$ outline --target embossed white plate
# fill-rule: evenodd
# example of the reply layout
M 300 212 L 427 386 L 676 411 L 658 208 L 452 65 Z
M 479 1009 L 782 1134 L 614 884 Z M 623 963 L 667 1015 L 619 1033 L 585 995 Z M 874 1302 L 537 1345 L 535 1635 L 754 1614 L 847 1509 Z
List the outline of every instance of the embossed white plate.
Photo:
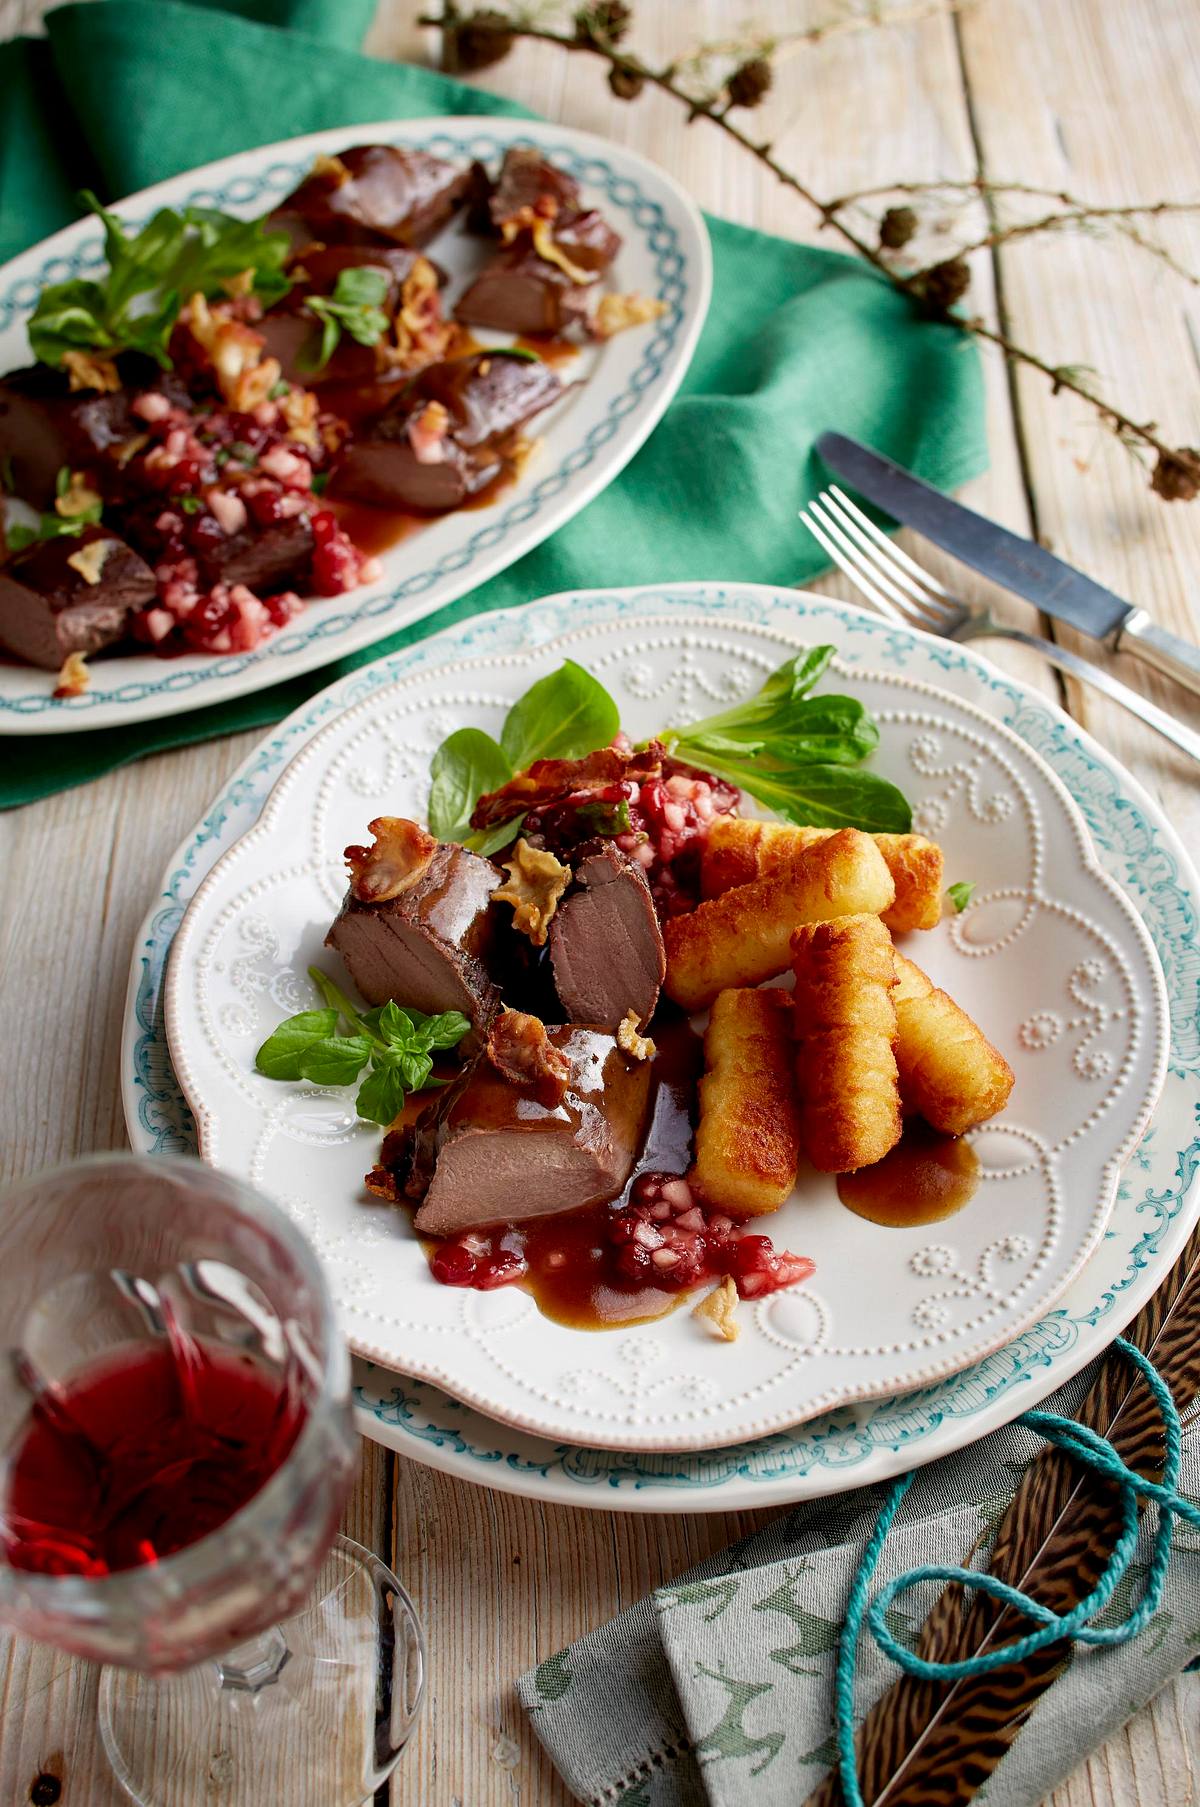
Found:
M 360 125 L 325 131 L 246 151 L 158 184 L 114 207 L 123 218 L 141 224 L 158 206 L 194 203 L 249 217 L 265 212 L 294 187 L 316 156 L 367 141 L 414 146 L 462 163 L 478 157 L 494 169 L 511 143 L 532 143 L 579 180 L 587 200 L 603 208 L 623 239 L 605 286 L 650 295 L 667 304 L 660 320 L 583 351 L 562 374 L 573 385 L 563 400 L 537 422 L 541 448 L 512 491 L 491 508 L 448 515 L 384 555 L 381 580 L 334 599 L 314 599 L 290 627 L 253 653 L 224 657 L 188 655 L 166 661 L 138 653 L 94 660 L 85 696 L 53 700 L 53 673 L 0 662 L 0 734 L 74 731 L 160 717 L 273 685 L 378 640 L 461 596 L 538 544 L 600 492 L 631 458 L 660 417 L 684 376 L 707 310 L 711 283 L 710 245 L 699 209 L 673 178 L 629 148 L 567 127 L 531 121 L 465 116 Z M 0 268 L 0 371 L 29 362 L 26 324 L 44 284 L 94 272 L 103 262 L 102 233 L 91 218 L 67 228 Z M 452 222 L 429 249 L 450 275 L 452 299 L 486 254 L 486 246 Z
M 431 750 L 449 729 L 471 721 L 496 731 L 510 701 L 568 653 L 604 678 L 635 737 L 757 687 L 789 646 L 840 633 L 777 615 L 765 625 L 646 610 L 635 622 L 594 595 L 574 599 L 579 626 L 558 634 L 533 632 L 516 653 L 481 652 L 441 664 L 431 643 L 419 667 L 375 687 L 305 743 L 277 783 L 257 824 L 212 868 L 176 937 L 165 1001 L 171 1053 L 208 1159 L 251 1178 L 282 1201 L 322 1251 L 353 1347 L 361 1354 L 439 1385 L 488 1414 L 542 1436 L 613 1449 L 678 1452 L 763 1436 L 840 1405 L 934 1382 L 988 1356 L 1035 1321 L 1074 1278 L 1103 1233 L 1122 1164 L 1145 1127 L 1163 1077 L 1169 1024 L 1157 954 L 1137 912 L 1096 863 L 1082 820 L 1058 779 L 1016 735 L 972 704 L 904 671 L 897 656 L 842 665 L 838 676 L 875 709 L 883 735 L 876 765 L 914 798 L 917 824 L 946 845 L 950 876 L 978 886 L 967 913 L 910 942 L 910 952 L 978 1018 L 1013 1063 L 1018 1079 L 1008 1111 L 974 1136 L 985 1177 L 975 1200 L 953 1221 L 926 1229 L 884 1230 L 844 1211 L 830 1179 L 808 1172 L 769 1228 L 777 1243 L 814 1256 L 818 1269 L 809 1284 L 741 1309 L 742 1337 L 734 1347 L 713 1341 L 684 1309 L 653 1324 L 593 1336 L 550 1323 L 516 1287 L 481 1294 L 436 1286 L 404 1213 L 369 1198 L 360 1183 L 378 1142 L 354 1117 L 349 1093 L 270 1083 L 253 1072 L 253 1050 L 278 1017 L 311 1002 L 303 968 L 316 959 L 343 887 L 342 849 L 377 812 L 422 813 Z M 560 602 L 539 605 L 546 625 L 561 620 Z

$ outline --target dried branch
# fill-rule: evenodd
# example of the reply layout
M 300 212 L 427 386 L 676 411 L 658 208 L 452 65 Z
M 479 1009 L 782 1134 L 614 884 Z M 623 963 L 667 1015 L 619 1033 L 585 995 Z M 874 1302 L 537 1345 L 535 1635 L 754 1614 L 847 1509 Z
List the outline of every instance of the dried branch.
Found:
M 712 42 L 657 69 L 620 48 L 633 18 L 625 0 L 596 0 L 577 9 L 570 32 L 546 23 L 547 6 L 526 6 L 510 12 L 489 6 L 465 12 L 452 0 L 444 0 L 441 14 L 421 15 L 418 23 L 441 30 L 444 67 L 461 70 L 482 68 L 506 55 L 516 40 L 527 39 L 594 56 L 609 65 L 609 88 L 620 98 L 633 101 L 649 84 L 685 106 L 689 122 L 705 119 L 753 156 L 856 254 L 929 314 L 998 349 L 1010 362 L 1044 375 L 1056 395 L 1064 391 L 1079 397 L 1126 448 L 1155 455 L 1150 487 L 1165 500 L 1190 500 L 1200 493 L 1200 449 L 1169 446 L 1152 422 L 1139 422 L 1097 394 L 1087 367 L 1052 364 L 1016 342 L 1005 332 L 959 310 L 971 278 L 967 257 L 1015 240 L 1103 223 L 1198 287 L 1200 279 L 1139 228 L 1137 221 L 1200 211 L 1200 203 L 1162 201 L 1098 207 L 1060 190 L 975 176 L 961 181 L 899 181 L 853 191 L 826 202 L 776 156 L 772 142 L 755 138 L 729 114 L 757 106 L 772 86 L 772 58 L 825 41 L 832 35 L 962 11 L 973 0 L 922 0 L 888 9 L 875 0 L 863 11 L 839 14 L 825 23 L 781 35 L 749 34 L 744 40 Z M 875 226 L 875 243 L 844 215 L 861 211 L 865 202 L 895 195 L 954 203 L 983 199 L 992 219 L 988 232 L 929 266 L 905 269 L 895 256 L 915 234 L 919 221 L 913 207 L 889 207 Z M 999 200 L 1014 196 L 1053 202 L 1056 210 L 1034 219 L 1003 224 L 995 216 Z M 720 59 L 735 65 L 720 84 L 698 92 L 687 86 Z

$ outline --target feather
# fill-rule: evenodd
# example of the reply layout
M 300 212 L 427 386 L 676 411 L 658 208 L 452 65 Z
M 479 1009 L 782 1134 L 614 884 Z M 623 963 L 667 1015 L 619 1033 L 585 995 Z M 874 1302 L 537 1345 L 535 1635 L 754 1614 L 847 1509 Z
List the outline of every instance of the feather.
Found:
M 1065 1640 L 1008 1667 L 953 1683 L 935 1683 L 901 1675 L 867 1713 L 857 1739 L 860 1785 L 869 1807 L 954 1807 L 973 1799 L 1024 1725 L 1043 1693 L 1071 1662 L 1072 1648 Z M 1049 1447 L 1032 1460 L 998 1528 L 988 1569 L 1060 1613 L 1067 1611 L 1089 1592 L 1104 1568 L 1120 1530 L 1119 1490 Z M 1167 1278 L 1123 1334 L 1151 1358 L 1185 1414 L 1200 1396 L 1200 1232 L 1197 1227 Z M 1076 1418 L 1109 1438 L 1127 1465 L 1152 1480 L 1161 1476 L 1164 1453 L 1160 1419 L 1148 1386 L 1117 1351 L 1107 1356 Z M 1030 1628 L 1027 1619 L 983 1595 L 952 1584 L 943 1590 L 921 1629 L 919 1650 L 934 1661 L 958 1661 L 1013 1640 Z M 834 1807 L 844 1799 L 836 1774 L 830 1774 L 809 1797 L 805 1807 Z

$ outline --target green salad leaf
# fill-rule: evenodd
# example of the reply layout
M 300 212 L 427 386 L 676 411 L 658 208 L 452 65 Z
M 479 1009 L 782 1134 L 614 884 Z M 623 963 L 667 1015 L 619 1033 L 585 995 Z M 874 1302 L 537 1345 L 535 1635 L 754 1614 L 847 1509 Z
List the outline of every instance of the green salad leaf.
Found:
M 518 772 L 538 759 L 573 759 L 606 746 L 620 729 L 617 705 L 601 683 L 576 662 L 569 660 L 530 687 L 507 712 L 499 743 L 479 728 L 463 728 L 450 735 L 438 748 L 431 763 L 431 789 L 427 813 L 429 829 L 438 839 L 460 841 L 485 857 L 509 845 L 523 822 L 523 813 L 486 831 L 472 832 L 470 818 L 479 797 L 502 786 Z
M 208 208 L 159 209 L 143 227 L 131 232 L 87 190 L 79 198 L 104 224 L 108 271 L 99 278 L 75 278 L 43 288 L 27 330 L 35 359 L 59 367 L 67 350 L 82 350 L 109 355 L 128 350 L 141 351 L 169 369 L 168 342 L 181 306 L 197 291 L 211 298 L 223 293 L 226 284 L 250 270 L 253 289 L 266 306 L 279 299 L 292 285 L 283 268 L 291 246 L 287 232 L 269 230 L 261 220 L 244 221 Z
M 820 644 L 780 664 L 753 697 L 684 727 L 665 729 L 657 736 L 678 760 L 726 778 L 789 821 L 803 826 L 858 827 L 869 832 L 909 832 L 912 810 L 899 788 L 861 766 L 879 747 L 879 727 L 861 700 L 835 693 L 811 694 L 829 667 L 835 648 Z M 486 832 L 471 833 L 471 815 L 481 796 L 498 788 L 538 758 L 575 759 L 609 744 L 620 728 L 616 705 L 601 683 L 572 660 L 537 682 L 509 709 L 498 743 L 480 729 L 462 729 L 445 739 L 434 755 L 428 821 L 437 838 L 460 841 L 486 855 L 510 843 L 521 826 L 521 815 Z M 619 834 L 630 827 L 628 806 L 586 806 L 594 812 L 596 834 Z
M 976 888 L 976 881 L 959 881 L 947 887 L 947 894 L 956 912 L 961 913 L 966 909 Z
M 358 343 L 368 347 L 376 345 L 388 329 L 389 319 L 382 306 L 389 290 L 389 277 L 384 270 L 368 266 L 356 266 L 339 271 L 332 296 L 309 295 L 304 302 L 305 310 L 316 318 L 321 328 L 317 344 L 304 346 L 297 360 L 298 367 L 309 373 L 319 372 L 327 366 L 345 331 Z
M 407 1094 L 440 1083 L 431 1079 L 434 1053 L 456 1048 L 471 1027 L 467 1017 L 456 1010 L 432 1016 L 391 1002 L 362 1013 L 323 970 L 311 967 L 308 974 L 326 1001 L 326 1008 L 303 1012 L 283 1020 L 258 1050 L 255 1065 L 260 1074 L 275 1080 L 305 1080 L 327 1086 L 349 1085 L 369 1066 L 357 1095 L 357 1115 L 368 1120 L 389 1126 L 403 1106 Z M 344 1019 L 351 1033 L 339 1033 L 339 1021 Z
M 36 525 L 13 521 L 4 531 L 4 540 L 10 553 L 20 552 L 32 545 L 58 538 L 74 538 L 79 536 L 86 526 L 100 524 L 102 517 L 102 503 L 98 500 L 75 513 L 65 516 L 55 511 L 42 513 Z M 56 494 L 61 497 L 65 496 L 71 485 L 71 473 L 68 467 L 61 467 L 56 476 Z

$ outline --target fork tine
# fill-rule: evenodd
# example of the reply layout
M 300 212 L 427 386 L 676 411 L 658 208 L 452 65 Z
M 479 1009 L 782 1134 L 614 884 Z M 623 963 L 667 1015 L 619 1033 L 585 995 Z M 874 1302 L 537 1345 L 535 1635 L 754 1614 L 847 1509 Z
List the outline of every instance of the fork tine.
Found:
M 908 625 L 907 618 L 871 581 L 857 565 L 851 561 L 808 509 L 800 510 L 799 517 L 828 556 L 843 572 L 860 592 L 884 616 Z
M 910 601 L 905 603 L 923 624 L 941 628 L 955 613 L 954 604 L 942 602 L 932 591 L 933 580 L 928 578 L 914 565 L 920 576 L 920 583 L 910 578 L 896 556 L 897 551 L 843 494 L 831 487 L 821 498 L 827 514 L 838 523 L 859 548 L 869 564 L 881 579 L 886 576 Z M 863 528 L 871 528 L 869 535 Z
M 852 523 L 882 551 L 893 564 L 913 577 L 924 591 L 946 601 L 952 608 L 955 603 L 949 591 L 930 573 L 921 566 L 879 528 L 877 524 L 837 485 L 830 485 L 828 493 L 837 499 Z
M 837 561 L 861 585 L 864 577 L 889 600 L 892 606 L 889 612 L 909 625 L 929 628 L 929 620 L 921 611 L 919 606 L 901 589 L 881 563 L 863 551 L 846 531 L 836 507 L 823 493 L 812 502 L 811 510 L 828 536 L 849 561 L 849 567 L 841 560 Z

